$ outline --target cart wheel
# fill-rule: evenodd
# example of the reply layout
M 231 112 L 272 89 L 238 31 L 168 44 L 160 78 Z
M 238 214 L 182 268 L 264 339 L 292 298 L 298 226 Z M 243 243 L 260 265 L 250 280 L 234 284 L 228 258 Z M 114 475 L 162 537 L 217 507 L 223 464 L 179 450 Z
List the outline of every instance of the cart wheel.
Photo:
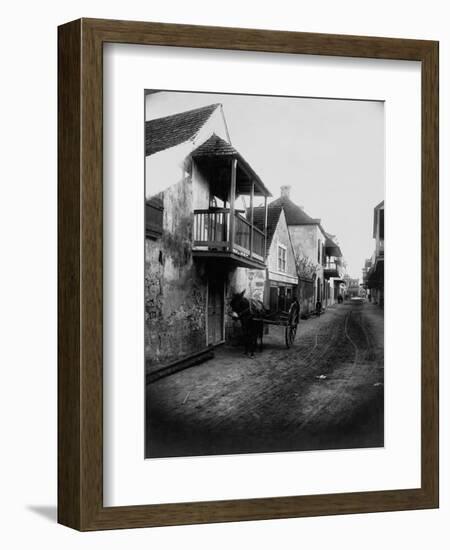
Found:
M 299 320 L 299 306 L 298 302 L 293 302 L 289 310 L 288 324 L 286 325 L 285 332 L 285 339 L 286 347 L 289 348 L 291 347 L 295 339 L 298 324 Z

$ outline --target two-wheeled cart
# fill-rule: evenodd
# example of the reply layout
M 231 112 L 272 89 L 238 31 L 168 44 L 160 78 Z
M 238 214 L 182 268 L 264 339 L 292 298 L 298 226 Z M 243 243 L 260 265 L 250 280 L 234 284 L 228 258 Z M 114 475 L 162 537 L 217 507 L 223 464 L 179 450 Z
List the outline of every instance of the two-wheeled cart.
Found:
M 287 349 L 291 347 L 295 338 L 300 317 L 300 307 L 298 301 L 294 300 L 290 306 L 288 311 L 281 311 L 274 313 L 267 313 L 262 322 L 265 324 L 285 327 L 285 341 Z

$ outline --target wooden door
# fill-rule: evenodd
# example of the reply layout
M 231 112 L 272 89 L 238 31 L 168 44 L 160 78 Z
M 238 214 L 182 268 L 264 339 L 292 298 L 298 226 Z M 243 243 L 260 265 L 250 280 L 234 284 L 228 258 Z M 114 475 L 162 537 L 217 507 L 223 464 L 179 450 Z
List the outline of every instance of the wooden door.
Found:
M 282 286 L 279 287 L 278 302 L 278 311 L 285 311 L 286 309 L 286 287 Z
M 224 282 L 218 277 L 211 277 L 208 282 L 208 345 L 220 343 L 223 339 L 224 307 Z
M 270 286 L 270 290 L 269 307 L 271 313 L 275 313 L 277 312 L 279 308 L 278 301 L 278 287 L 274 286 Z

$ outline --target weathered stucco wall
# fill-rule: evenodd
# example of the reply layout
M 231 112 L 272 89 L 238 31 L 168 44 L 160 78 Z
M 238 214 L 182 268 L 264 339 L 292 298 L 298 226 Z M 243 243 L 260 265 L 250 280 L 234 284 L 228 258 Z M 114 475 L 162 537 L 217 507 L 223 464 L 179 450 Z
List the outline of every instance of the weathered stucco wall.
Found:
M 196 137 L 179 145 L 146 157 L 146 199 L 160 192 L 164 207 L 162 236 L 156 240 L 146 239 L 145 250 L 145 353 L 148 366 L 166 364 L 206 347 L 207 279 L 203 264 L 194 261 L 192 256 L 194 209 L 207 208 L 209 203 L 209 185 L 192 165 L 189 153 L 214 133 L 227 139 L 228 135 L 221 108 L 217 108 Z
M 230 272 L 229 279 L 229 285 L 228 294 L 230 299 L 234 292 L 242 292 L 245 288 L 245 296 L 248 298 L 252 298 L 258 300 L 263 301 L 264 286 L 266 277 L 265 269 L 250 269 L 239 267 Z
M 308 279 L 299 279 L 299 287 L 298 298 L 300 305 L 300 314 L 305 315 L 314 310 L 315 306 L 314 299 L 314 288 L 315 282 Z
M 199 266 L 192 259 L 193 195 L 192 182 L 189 175 L 163 192 L 164 216 L 162 237 L 156 240 L 146 239 L 145 262 L 145 319 L 146 325 L 145 346 L 147 364 L 165 364 L 203 348 L 206 344 L 206 279 Z
M 145 160 L 145 195 L 147 199 L 158 193 L 165 191 L 188 175 L 187 173 L 190 168 L 189 164 L 186 159 L 192 150 L 192 142 L 186 142 L 177 146 L 164 150 L 152 155 L 147 156 Z
M 298 225 L 294 226 L 289 226 L 290 235 L 295 252 L 307 257 L 313 262 L 317 263 L 318 255 L 318 240 L 323 241 L 322 235 L 317 225 Z
M 318 295 L 318 286 L 320 281 L 321 289 L 320 295 L 321 294 L 323 298 L 324 290 L 324 280 L 322 262 L 322 254 L 320 258 L 320 264 L 318 261 L 318 246 L 322 247 L 325 242 L 325 237 L 319 227 L 320 226 L 313 224 L 315 225 L 305 225 L 289 226 L 289 229 L 294 250 L 295 255 L 305 256 L 311 260 L 316 266 L 316 275 L 314 283 L 314 299 L 311 301 L 309 306 L 310 310 L 315 308 L 315 301 Z
M 193 192 L 193 210 L 200 209 L 205 209 L 209 208 L 210 192 L 209 185 L 208 181 L 204 178 L 194 161 L 192 161 L 191 171 Z

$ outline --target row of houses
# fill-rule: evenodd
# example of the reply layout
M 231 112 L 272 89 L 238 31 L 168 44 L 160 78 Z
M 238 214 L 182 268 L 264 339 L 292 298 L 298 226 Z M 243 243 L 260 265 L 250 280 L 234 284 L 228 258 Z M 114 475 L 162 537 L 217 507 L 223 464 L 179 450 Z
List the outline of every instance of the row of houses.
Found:
M 352 278 L 348 274 L 344 275 L 345 287 L 345 298 L 365 297 L 364 289 L 360 282 L 359 278 Z
M 374 207 L 373 224 L 373 237 L 375 241 L 375 249 L 371 257 L 365 261 L 363 272 L 363 287 L 365 288 L 368 299 L 372 302 L 383 308 L 384 306 L 384 216 L 384 200 Z
M 146 358 L 149 364 L 164 364 L 196 352 L 207 346 L 218 344 L 232 337 L 235 325 L 227 314 L 227 305 L 232 295 L 245 289 L 247 296 L 261 300 L 271 312 L 288 310 L 294 298 L 299 301 L 303 316 L 314 310 L 318 300 L 325 307 L 334 303 L 344 292 L 342 252 L 335 237 L 325 231 L 320 219 L 312 218 L 290 199 L 290 186 L 282 185 L 280 197 L 272 201 L 270 192 L 254 169 L 231 143 L 222 104 L 215 104 L 146 122 L 146 159 L 145 332 Z M 152 190 L 156 181 L 161 191 L 155 195 Z

